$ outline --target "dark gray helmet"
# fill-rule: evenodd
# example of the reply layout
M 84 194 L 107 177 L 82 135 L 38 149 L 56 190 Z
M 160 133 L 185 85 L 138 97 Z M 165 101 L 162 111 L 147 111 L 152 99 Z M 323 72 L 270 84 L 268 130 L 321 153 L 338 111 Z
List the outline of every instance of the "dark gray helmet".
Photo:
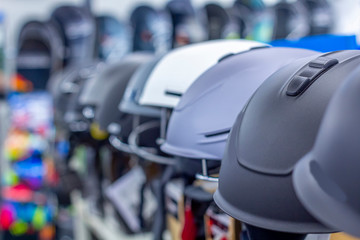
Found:
M 34 89 L 45 89 L 51 74 L 58 70 L 62 67 L 63 55 L 63 48 L 61 39 L 58 33 L 52 25 L 48 22 L 30 21 L 23 26 L 20 32 L 17 46 L 18 50 L 16 62 L 17 73 L 21 74 L 24 77 L 32 82 Z
M 298 163 L 295 168 L 293 176 L 294 185 L 297 195 L 308 211 L 325 224 L 359 237 L 360 237 L 360 223 L 359 186 L 360 152 L 359 143 L 360 129 L 359 124 L 360 114 L 358 106 L 358 102 L 360 94 L 360 68 L 356 68 L 339 89 L 333 97 L 326 111 L 315 143 L 311 151 L 304 156 Z M 343 68 L 338 70 L 337 75 L 324 76 L 324 81 L 333 81 L 330 79 L 340 77 L 345 78 L 352 69 L 347 69 Z
M 331 98 L 343 81 L 345 73 L 350 71 L 360 63 L 360 51 L 341 51 L 326 54 L 316 57 L 310 57 L 302 59 L 290 64 L 276 72 L 261 85 L 237 118 L 230 134 L 221 167 L 219 179 L 219 187 L 214 196 L 215 200 L 219 207 L 232 217 L 251 225 L 276 231 L 296 233 L 320 233 L 336 231 L 337 229 L 323 225 L 307 212 L 296 196 L 292 181 L 292 175 L 295 164 L 307 153 L 312 149 L 324 113 Z
M 64 120 L 65 111 L 66 112 L 71 101 L 71 97 L 75 94 L 80 93 L 82 84 L 85 80 L 91 79 L 96 71 L 99 64 L 98 62 L 92 62 L 90 63 L 78 64 L 69 66 L 62 71 L 60 71 L 53 75 L 53 77 L 49 80 L 47 88 L 53 97 L 55 111 L 58 120 Z
M 85 85 L 83 90 L 79 98 L 79 102 L 83 109 L 84 116 L 88 118 L 93 118 L 97 108 L 107 96 L 111 90 L 114 86 L 121 78 L 120 76 L 124 75 L 125 78 L 132 75 L 133 69 L 137 67 L 137 65 L 144 61 L 150 61 L 154 56 L 150 53 L 138 53 L 129 55 L 122 60 L 104 67 L 101 71 L 100 71 Z
M 100 129 L 111 133 L 128 135 L 132 129 L 132 120 L 131 116 L 120 111 L 119 112 L 118 106 L 121 101 L 127 85 L 132 76 L 139 67 L 153 59 L 153 55 L 145 53 L 135 53 L 130 55 L 114 66 L 107 72 L 107 76 L 113 78 L 106 83 L 103 94 L 101 94 L 102 98 L 97 103 L 97 109 L 96 109 L 94 122 L 99 124 Z
M 219 5 L 214 3 L 210 3 L 205 6 L 204 9 L 206 15 L 207 21 L 208 39 L 210 40 L 223 38 L 225 35 L 225 31 L 227 31 L 230 23 L 230 17 L 228 13 L 224 8 Z
M 70 63 L 77 63 L 91 60 L 94 56 L 95 42 L 95 21 L 89 12 L 85 7 L 71 6 L 60 6 L 54 10 L 51 16 L 50 20 L 53 25 L 56 26 L 61 35 L 65 49 L 65 58 L 64 65 L 66 66 Z

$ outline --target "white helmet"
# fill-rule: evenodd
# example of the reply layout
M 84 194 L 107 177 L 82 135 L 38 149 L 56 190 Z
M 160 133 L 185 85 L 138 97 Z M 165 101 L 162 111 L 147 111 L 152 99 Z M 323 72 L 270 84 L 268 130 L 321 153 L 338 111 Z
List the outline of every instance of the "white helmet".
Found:
M 219 59 L 227 55 L 234 54 L 252 49 L 253 48 L 266 47 L 266 44 L 258 42 L 246 40 L 214 40 L 206 42 L 194 44 L 179 48 L 172 51 L 163 57 L 152 72 L 145 86 L 139 101 L 139 104 L 159 107 L 174 108 L 178 103 L 182 95 L 195 80 L 204 72 L 219 61 Z

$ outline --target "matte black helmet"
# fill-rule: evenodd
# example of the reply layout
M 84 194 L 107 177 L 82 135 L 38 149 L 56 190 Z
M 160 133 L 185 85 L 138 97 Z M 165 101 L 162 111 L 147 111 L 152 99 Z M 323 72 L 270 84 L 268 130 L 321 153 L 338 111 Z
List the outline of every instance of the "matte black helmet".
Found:
M 312 149 L 322 118 L 331 98 L 343 81 L 345 74 L 360 64 L 360 51 L 347 51 L 333 52 L 314 57 L 309 57 L 299 60 L 284 67 L 273 74 L 261 85 L 237 118 L 230 133 L 221 167 L 219 179 L 219 187 L 214 196 L 215 200 L 219 207 L 232 217 L 251 225 L 266 229 L 283 232 L 298 233 L 320 233 L 336 231 L 337 228 L 326 226 L 315 219 L 302 205 L 296 195 L 292 182 L 292 174 L 296 163 L 307 153 Z
M 55 9 L 52 14 L 50 20 L 53 25 L 56 26 L 61 35 L 65 49 L 65 60 L 64 64 L 65 66 L 71 63 L 75 63 L 87 61 L 91 60 L 94 56 L 95 40 L 95 22 L 93 18 L 85 7 L 71 6 L 62 6 Z
M 324 80 L 329 81 L 333 78 L 349 76 L 333 97 L 327 109 L 318 132 L 316 141 L 311 150 L 299 161 L 294 170 L 293 179 L 296 192 L 300 200 L 309 212 L 325 224 L 359 237 L 360 237 L 360 207 L 359 203 L 360 197 L 359 185 L 360 177 L 359 173 L 360 165 L 360 152 L 359 143 L 360 129 L 359 125 L 360 113 L 358 105 L 360 93 L 360 67 L 355 70 L 349 69 L 339 69 L 337 74 L 330 75 Z
M 59 35 L 55 29 L 49 22 L 30 21 L 23 26 L 20 32 L 17 46 L 18 50 L 16 62 L 17 73 L 21 74 L 24 77 L 32 82 L 34 89 L 45 89 L 48 81 L 52 73 L 58 70 L 62 67 L 63 55 L 63 46 Z

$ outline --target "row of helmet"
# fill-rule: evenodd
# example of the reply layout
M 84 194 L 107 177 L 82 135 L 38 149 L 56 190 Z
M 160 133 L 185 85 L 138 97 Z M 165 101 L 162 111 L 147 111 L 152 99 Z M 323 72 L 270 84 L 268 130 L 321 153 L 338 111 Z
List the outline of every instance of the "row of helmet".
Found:
M 58 129 L 64 129 L 73 147 L 82 144 L 94 146 L 105 145 L 122 154 L 138 158 L 139 163 L 156 163 L 161 168 L 161 183 L 157 190 L 158 206 L 153 228 L 154 238 L 160 239 L 164 226 L 164 210 L 161 205 L 164 201 L 164 187 L 173 177 L 186 179 L 185 191 L 188 198 L 212 200 L 212 195 L 208 196 L 194 183 L 198 180 L 216 182 L 219 173 L 219 187 L 214 196 L 216 204 L 229 215 L 245 223 L 251 239 L 303 239 L 307 233 L 326 233 L 342 230 L 358 235 L 358 215 L 356 183 L 356 119 L 357 115 L 355 107 L 356 73 L 350 74 L 358 64 L 359 53 L 355 51 L 343 51 L 324 54 L 310 50 L 274 47 L 259 42 L 246 40 L 215 40 L 179 47 L 191 42 L 187 34 L 174 34 L 164 20 L 169 16 L 165 11 L 160 13 L 149 7 L 138 7 L 132 16 L 134 39 L 132 44 L 119 46 L 119 51 L 112 53 L 115 58 L 107 63 L 94 58 L 95 29 L 91 15 L 87 10 L 79 7 L 63 7 L 54 11 L 51 19 L 66 37 L 53 39 L 44 24 L 32 23 L 21 32 L 18 62 L 18 72 L 43 88 L 46 84 L 54 99 Z M 270 11 L 259 1 L 237 1 L 232 11 L 240 13 L 236 26 L 249 26 L 243 16 L 252 16 L 247 20 L 266 19 L 264 13 Z M 42 54 L 42 48 L 52 44 L 60 61 L 59 65 L 67 66 L 61 71 L 56 67 L 50 68 L 51 78 L 48 83 L 25 72 L 31 68 L 50 69 L 38 64 L 49 64 L 53 55 Z M 186 1 L 171 1 L 168 5 L 172 19 L 183 19 L 184 12 L 193 12 Z M 311 2 L 323 3 L 327 1 L 298 1 L 278 3 L 276 18 L 293 16 L 288 7 Z M 193 19 L 181 23 L 178 31 L 182 33 L 197 32 Z M 280 24 L 293 23 L 291 30 L 312 26 L 281 19 L 275 28 L 285 30 Z M 48 33 L 48 45 L 33 49 L 40 43 L 35 39 Z M 281 37 L 301 36 L 291 32 L 281 33 Z M 209 34 L 217 33 L 217 39 L 220 35 L 213 25 Z M 242 28 L 241 37 L 252 35 Z M 122 55 L 128 47 L 136 52 Z M 79 10 L 89 21 L 80 20 Z M 24 44 L 26 39 L 32 39 L 29 45 Z M 316 28 L 321 32 L 330 28 Z M 146 21 L 138 20 L 146 15 Z M 313 19 L 306 16 L 303 21 Z M 62 43 L 55 39 L 65 39 Z M 296 11 L 303 8 L 295 7 Z M 121 43 L 120 38 L 115 43 Z
M 331 17 L 332 11 L 330 4 L 326 0 L 318 1 L 311 0 L 287 1 L 282 1 L 271 7 L 259 0 L 253 1 L 237 0 L 231 9 L 225 9 L 220 4 L 208 3 L 201 9 L 195 9 L 189 0 L 170 0 L 163 10 L 156 9 L 148 5 L 142 5 L 135 8 L 132 13 L 128 23 L 122 22 L 111 16 L 94 16 L 88 8 L 81 6 L 64 6 L 56 8 L 47 22 L 32 21 L 24 25 L 20 32 L 18 43 L 17 71 L 28 79 L 38 78 L 33 84 L 36 89 L 44 88 L 46 81 L 52 73 L 64 67 L 93 59 L 116 61 L 132 51 L 150 51 L 163 54 L 172 48 L 206 40 L 226 38 L 244 38 L 268 42 L 273 39 L 286 38 L 296 38 L 309 35 L 329 33 L 333 25 Z M 35 76 L 31 69 L 35 68 L 42 69 L 43 73 Z M 39 53 L 35 57 L 33 53 L 34 49 Z
M 142 52 L 134 53 L 115 63 L 108 65 L 90 65 L 72 72 L 76 77 L 64 77 L 56 89 L 55 103 L 70 132 L 89 132 L 96 138 L 91 128 L 94 123 L 106 135 L 100 135 L 112 146 L 122 152 L 137 156 L 143 160 L 170 166 L 175 172 L 190 180 L 191 187 L 194 180 L 217 181 L 211 174 L 219 172 L 220 164 L 219 187 L 214 196 L 216 204 L 229 215 L 245 223 L 252 239 L 273 239 L 291 235 L 292 239 L 303 239 L 307 233 L 329 233 L 342 230 L 358 236 L 359 213 L 357 183 L 357 158 L 359 154 L 356 146 L 358 133 L 356 122 L 358 115 L 356 106 L 358 66 L 360 53 L 356 51 L 341 51 L 322 54 L 311 50 L 273 47 L 258 42 L 245 40 L 215 40 L 178 48 L 161 56 Z

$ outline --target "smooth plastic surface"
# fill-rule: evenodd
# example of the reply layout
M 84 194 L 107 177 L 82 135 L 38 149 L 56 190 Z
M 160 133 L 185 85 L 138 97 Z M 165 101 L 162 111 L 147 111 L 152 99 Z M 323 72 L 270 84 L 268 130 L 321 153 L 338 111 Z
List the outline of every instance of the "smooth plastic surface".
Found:
M 311 151 L 302 158 L 296 166 L 293 177 L 296 192 L 301 201 L 308 210 L 312 214 L 324 223 L 351 234 L 360 238 L 360 207 L 359 203 L 360 195 L 359 187 L 360 177 L 359 173 L 360 165 L 360 149 L 358 145 L 360 133 L 359 121 L 360 117 L 360 112 L 358 106 L 360 91 L 360 67 L 353 71 L 345 69 L 339 72 L 346 80 L 333 97 L 327 109 L 320 127 L 315 144 Z M 328 77 L 331 78 L 339 77 L 334 75 Z
M 304 73 L 308 68 L 310 63 L 319 58 L 313 57 L 302 59 L 290 64 L 276 72 L 261 85 L 236 120 L 229 137 L 220 172 L 219 187 L 214 196 L 215 200 L 219 207 L 231 216 L 246 223 L 263 228 L 282 232 L 305 233 L 322 233 L 335 231 L 339 229 L 324 225 L 311 216 L 297 198 L 292 182 L 292 176 L 294 167 L 301 157 L 308 153 L 312 148 L 325 111 L 333 95 L 344 80 L 344 73 L 349 72 L 360 63 L 360 51 L 342 51 L 325 54 L 327 58 L 337 59 L 339 63 L 335 65 L 317 77 L 307 89 L 298 96 L 288 96 L 286 92 L 289 84 L 295 76 Z
M 280 48 L 264 48 L 249 51 L 229 57 L 214 66 L 201 75 L 190 87 L 182 97 L 176 108 L 174 109 L 169 122 L 166 141 L 161 148 L 164 152 L 171 154 L 189 158 L 221 160 L 224 152 L 227 138 L 231 128 L 237 116 L 253 94 L 262 83 L 273 73 L 287 64 L 297 59 L 315 55 L 320 53 L 302 49 Z
M 181 96 L 196 79 L 205 71 L 217 63 L 220 58 L 231 53 L 237 53 L 249 50 L 250 49 L 256 47 L 266 46 L 265 44 L 257 42 L 245 40 L 215 40 L 202 43 L 194 44 L 173 50 L 163 57 L 156 66 L 146 83 L 145 87 L 139 101 L 143 105 L 172 108 L 178 104 Z

